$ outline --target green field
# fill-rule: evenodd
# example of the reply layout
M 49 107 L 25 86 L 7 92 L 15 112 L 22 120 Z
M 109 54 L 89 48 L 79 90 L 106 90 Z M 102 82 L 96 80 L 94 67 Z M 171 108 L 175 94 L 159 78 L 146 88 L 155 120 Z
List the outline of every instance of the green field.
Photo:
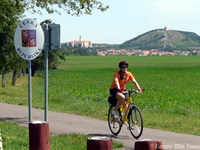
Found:
M 109 87 L 113 78 L 114 71 L 118 71 L 118 62 L 121 60 L 127 60 L 131 66 L 127 69 L 131 71 L 137 80 L 141 87 L 145 89 L 145 93 L 139 94 L 135 97 L 135 102 L 142 112 L 144 121 L 144 127 L 153 128 L 195 135 L 200 135 L 200 70 L 200 57 L 196 56 L 158 57 L 149 57 L 111 56 L 105 57 L 91 56 L 85 57 L 72 56 L 66 57 L 66 61 L 62 62 L 58 69 L 49 71 L 49 110 L 90 116 L 101 119 L 106 120 L 108 108 L 107 98 L 109 94 Z M 18 79 L 15 87 L 8 85 L 7 88 L 0 88 L 0 101 L 9 103 L 13 103 L 23 105 L 27 105 L 27 76 Z M 33 107 L 38 108 L 44 108 L 44 79 L 43 72 L 37 74 L 37 76 L 33 78 Z M 128 84 L 126 88 L 133 88 L 133 84 Z

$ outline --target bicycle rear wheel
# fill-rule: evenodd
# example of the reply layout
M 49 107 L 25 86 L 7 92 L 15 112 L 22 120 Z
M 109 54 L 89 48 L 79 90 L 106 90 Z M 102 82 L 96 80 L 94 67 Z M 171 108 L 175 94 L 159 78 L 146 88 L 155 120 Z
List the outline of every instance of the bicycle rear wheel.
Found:
M 109 128 L 113 135 L 114 134 L 116 137 L 118 135 L 121 130 L 122 125 L 121 121 L 114 118 L 114 114 L 115 106 L 111 105 L 108 112 L 108 124 Z
M 142 115 L 140 111 L 136 106 L 132 106 L 132 108 L 131 108 L 128 116 L 128 120 L 129 128 L 130 132 L 134 138 L 138 139 L 142 134 L 143 130 L 143 120 Z

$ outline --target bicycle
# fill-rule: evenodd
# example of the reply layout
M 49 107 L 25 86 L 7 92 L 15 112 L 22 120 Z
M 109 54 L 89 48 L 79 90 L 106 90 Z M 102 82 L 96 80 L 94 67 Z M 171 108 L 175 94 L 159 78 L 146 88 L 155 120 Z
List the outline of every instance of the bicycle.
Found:
M 108 117 L 108 125 L 111 132 L 116 136 L 120 133 L 122 127 L 125 122 L 128 121 L 127 127 L 129 130 L 132 136 L 137 139 L 142 135 L 143 129 L 143 120 L 142 115 L 139 109 L 134 103 L 132 98 L 131 95 L 132 93 L 136 94 L 140 92 L 139 91 L 132 89 L 131 90 L 127 90 L 123 92 L 127 100 L 128 104 L 128 108 L 124 115 L 124 110 L 122 106 L 118 109 L 119 113 L 120 119 L 118 119 L 114 118 L 114 112 L 116 104 L 116 99 L 111 96 L 108 97 L 109 104 Z M 125 118 L 126 116 L 127 118 L 127 119 Z

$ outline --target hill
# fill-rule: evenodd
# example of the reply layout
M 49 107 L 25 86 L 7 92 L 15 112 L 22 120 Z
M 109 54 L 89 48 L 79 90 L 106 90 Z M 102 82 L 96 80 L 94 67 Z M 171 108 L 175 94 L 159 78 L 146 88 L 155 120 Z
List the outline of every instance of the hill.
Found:
M 155 29 L 140 35 L 119 45 L 120 48 L 129 49 L 137 49 L 146 50 L 155 49 L 168 51 L 179 50 L 183 50 L 181 51 L 188 50 L 200 50 L 200 35 L 199 37 L 196 33 L 183 31 L 172 30 L 168 30 L 165 28 L 163 29 Z

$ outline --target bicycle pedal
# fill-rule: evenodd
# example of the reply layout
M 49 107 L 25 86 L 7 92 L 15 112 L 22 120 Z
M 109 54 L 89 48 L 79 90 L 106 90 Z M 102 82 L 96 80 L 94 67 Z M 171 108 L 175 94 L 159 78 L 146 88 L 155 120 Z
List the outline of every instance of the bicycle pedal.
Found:
M 134 130 L 134 128 L 132 127 L 128 127 L 128 130 Z

